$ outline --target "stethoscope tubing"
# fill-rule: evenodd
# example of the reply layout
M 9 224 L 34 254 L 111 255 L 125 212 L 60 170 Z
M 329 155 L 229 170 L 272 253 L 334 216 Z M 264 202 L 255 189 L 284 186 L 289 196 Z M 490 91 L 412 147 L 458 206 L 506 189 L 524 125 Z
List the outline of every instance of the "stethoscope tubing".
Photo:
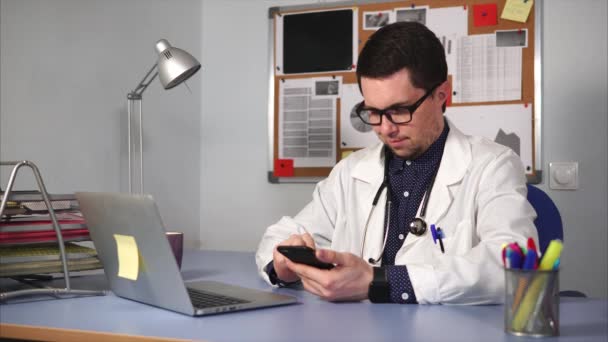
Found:
M 392 191 L 391 191 L 388 179 L 388 168 L 389 158 L 388 153 L 390 153 L 387 146 L 385 144 L 384 151 L 385 160 L 384 165 L 384 176 L 383 181 L 376 193 L 372 202 L 372 207 L 365 224 L 361 255 L 363 255 L 368 227 L 373 213 L 381 195 L 386 187 L 387 199 L 385 207 L 385 215 L 386 221 L 383 242 L 381 249 L 377 258 L 369 258 L 368 263 L 375 265 L 379 263 L 384 252 L 390 229 L 390 212 L 392 201 Z M 421 206 L 419 215 L 410 223 L 409 231 L 416 236 L 422 236 L 426 231 L 426 224 L 425 219 L 426 215 L 426 211 L 430 197 L 430 193 L 432 190 L 438 170 L 436 170 L 427 189 L 424 194 L 423 201 Z M 412 226 L 415 221 L 420 221 L 424 228 L 421 232 L 412 230 Z

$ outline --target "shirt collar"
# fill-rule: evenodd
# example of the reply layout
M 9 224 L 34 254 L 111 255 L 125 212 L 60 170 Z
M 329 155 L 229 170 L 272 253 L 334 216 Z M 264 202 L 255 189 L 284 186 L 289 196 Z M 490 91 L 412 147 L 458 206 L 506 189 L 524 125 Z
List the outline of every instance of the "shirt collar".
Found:
M 416 169 L 424 168 L 430 165 L 435 166 L 439 164 L 442 157 L 449 130 L 449 125 L 445 122 L 443 131 L 431 146 L 421 155 L 415 159 L 401 158 L 391 153 L 389 158 L 389 172 L 393 173 L 397 173 L 403 170 L 405 163 L 409 161 L 415 170 Z

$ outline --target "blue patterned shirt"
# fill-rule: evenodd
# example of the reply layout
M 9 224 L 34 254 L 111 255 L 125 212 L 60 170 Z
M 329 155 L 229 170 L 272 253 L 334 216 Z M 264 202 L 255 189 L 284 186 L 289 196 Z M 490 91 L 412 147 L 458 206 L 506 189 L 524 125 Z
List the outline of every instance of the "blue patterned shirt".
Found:
M 392 202 L 390 212 L 390 225 L 387 240 L 382 259 L 382 266 L 386 267 L 391 301 L 397 303 L 417 303 L 416 298 L 406 266 L 394 264 L 396 255 L 409 233 L 409 223 L 415 218 L 422 201 L 425 192 L 428 188 L 440 164 L 449 129 L 447 122 L 445 122 L 444 128 L 438 139 L 420 156 L 413 160 L 403 159 L 391 154 L 389 162 L 389 184 L 392 195 Z

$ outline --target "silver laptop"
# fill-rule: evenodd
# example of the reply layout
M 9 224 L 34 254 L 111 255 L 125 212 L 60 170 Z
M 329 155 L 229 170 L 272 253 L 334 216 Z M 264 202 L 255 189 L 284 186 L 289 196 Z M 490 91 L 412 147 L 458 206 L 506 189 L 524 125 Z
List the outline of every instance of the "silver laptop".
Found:
M 120 193 L 104 193 L 78 192 L 76 196 L 98 254 L 103 265 L 111 290 L 118 296 L 166 309 L 194 316 L 213 314 L 289 304 L 297 302 L 294 297 L 240 287 L 212 281 L 201 281 L 184 283 L 175 258 L 166 235 L 159 212 L 151 195 L 132 195 Z M 125 248 L 119 247 L 115 234 L 134 238 L 140 256 L 136 276 L 125 277 L 124 268 L 120 270 L 118 251 Z M 119 277 L 119 271 L 124 272 Z

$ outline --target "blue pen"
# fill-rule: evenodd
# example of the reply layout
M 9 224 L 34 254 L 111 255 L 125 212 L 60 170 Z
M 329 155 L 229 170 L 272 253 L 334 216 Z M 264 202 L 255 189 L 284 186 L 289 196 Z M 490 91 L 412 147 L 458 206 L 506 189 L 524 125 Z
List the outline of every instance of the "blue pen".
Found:
M 513 251 L 520 255 L 521 258 L 524 258 L 525 254 L 522 250 L 520 246 L 515 242 L 510 244 L 509 245 Z
M 437 227 L 436 232 L 437 230 L 437 238 L 438 238 L 442 254 L 443 253 L 445 253 L 445 251 L 444 246 L 442 241 L 443 235 L 443 233 L 440 227 Z
M 442 240 L 442 232 L 440 227 L 438 227 L 436 228 L 434 224 L 431 224 L 430 227 L 431 232 L 434 243 L 437 244 L 437 240 L 439 240 L 440 248 L 442 253 L 445 253 L 445 251 Z
M 512 251 L 512 252 L 510 255 L 510 264 L 511 268 L 516 269 L 520 269 L 522 265 L 523 257 L 520 253 L 516 251 Z
M 523 263 L 522 269 L 527 270 L 533 270 L 536 260 L 536 254 L 534 250 L 529 249 L 526 254 L 525 259 Z
M 431 224 L 430 227 L 431 232 L 434 243 L 436 244 L 437 237 L 437 233 L 436 228 L 434 224 Z

